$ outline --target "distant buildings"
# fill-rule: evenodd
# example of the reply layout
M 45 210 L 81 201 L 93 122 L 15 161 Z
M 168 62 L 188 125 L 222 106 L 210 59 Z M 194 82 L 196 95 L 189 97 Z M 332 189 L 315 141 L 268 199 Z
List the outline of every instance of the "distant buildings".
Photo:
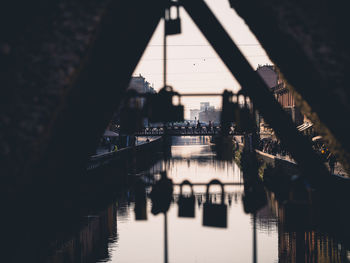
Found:
M 210 103 L 208 102 L 200 102 L 200 111 L 203 111 L 208 110 L 209 106 L 210 108 Z
M 129 85 L 128 90 L 134 90 L 141 94 L 146 93 L 156 93 L 156 92 L 149 82 L 145 80 L 145 79 L 141 74 L 138 76 L 133 76 L 130 81 Z M 141 107 L 143 106 L 145 102 L 145 98 L 138 98 L 138 102 L 139 101 Z
M 198 120 L 199 116 L 199 114 L 200 110 L 198 109 L 190 109 L 190 120 Z
M 208 102 L 200 102 L 200 109 L 191 109 L 190 112 L 190 120 L 195 121 L 193 120 L 198 120 L 201 122 L 209 123 L 209 121 L 219 123 L 220 121 L 220 115 L 221 111 L 220 110 L 216 110 L 214 106 L 210 106 L 210 103 Z
M 200 122 L 209 123 L 209 121 L 216 123 L 219 123 L 220 121 L 220 117 L 221 111 L 213 109 L 207 109 L 209 110 L 201 111 L 199 114 L 199 120 Z
M 293 96 L 289 90 L 286 86 L 286 84 L 281 77 L 277 72 L 274 66 L 270 65 L 259 65 L 256 71 L 264 80 L 267 85 L 273 93 L 276 98 L 281 105 L 291 116 L 296 125 L 301 125 L 304 121 L 304 117 L 301 113 L 299 108 L 295 105 L 295 101 Z
M 269 88 L 271 89 L 277 85 L 278 83 L 278 75 L 273 65 L 258 65 L 257 72 L 263 79 Z
M 130 81 L 128 89 L 131 89 L 136 91 L 140 93 L 154 93 L 156 92 L 149 82 L 145 80 L 145 79 L 141 74 L 138 76 L 133 76 Z

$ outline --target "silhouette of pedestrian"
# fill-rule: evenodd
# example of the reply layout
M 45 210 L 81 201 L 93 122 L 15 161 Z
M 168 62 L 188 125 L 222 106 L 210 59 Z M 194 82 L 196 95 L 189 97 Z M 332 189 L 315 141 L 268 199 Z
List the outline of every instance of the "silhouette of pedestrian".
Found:
M 334 174 L 334 171 L 336 162 L 336 158 L 334 154 L 330 153 L 328 156 L 328 161 L 330 169 L 331 174 Z
M 201 125 L 198 119 L 197 126 L 197 127 L 198 132 L 201 128 Z

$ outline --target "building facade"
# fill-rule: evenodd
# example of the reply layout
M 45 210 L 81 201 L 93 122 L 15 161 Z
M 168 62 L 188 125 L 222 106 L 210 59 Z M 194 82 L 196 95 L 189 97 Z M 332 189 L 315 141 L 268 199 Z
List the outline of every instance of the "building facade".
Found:
M 209 121 L 215 123 L 220 123 L 220 117 L 221 111 L 211 108 L 204 111 L 201 111 L 199 114 L 199 120 L 200 122 L 209 123 Z
M 197 120 L 199 119 L 199 115 L 200 111 L 199 109 L 190 109 L 190 120 L 195 121 L 193 120 Z
M 272 89 L 275 96 L 277 100 L 282 106 L 291 116 L 293 120 L 296 124 L 297 126 L 302 124 L 304 121 L 304 117 L 299 108 L 295 105 L 295 101 L 294 98 L 291 93 L 286 86 L 284 82 L 281 82 L 276 86 Z
M 209 106 L 210 108 L 210 103 L 208 102 L 200 102 L 200 111 L 203 111 L 208 110 Z
M 130 81 L 128 89 L 131 89 L 136 91 L 140 93 L 155 93 L 155 91 L 151 84 L 140 74 L 139 76 L 133 76 Z
M 279 103 L 281 104 L 282 108 L 290 114 L 294 122 L 297 126 L 302 124 L 304 121 L 304 117 L 301 113 L 299 108 L 295 105 L 295 101 L 293 96 L 289 89 L 287 88 L 286 83 L 282 80 L 281 76 L 277 72 L 276 68 L 272 65 L 259 65 L 256 71 L 263 79 L 272 92 Z
M 148 93 L 156 93 L 156 92 L 150 83 L 140 74 L 139 76 L 132 76 L 128 87 L 128 90 L 134 90 L 141 94 Z M 137 98 L 137 100 L 140 106 L 143 107 L 145 102 L 145 98 Z
M 190 109 L 190 120 L 195 121 L 195 120 L 199 120 L 201 122 L 209 123 L 209 121 L 216 123 L 219 123 L 220 121 L 220 115 L 221 111 L 214 108 L 216 107 L 212 106 L 211 106 L 209 102 L 200 102 L 200 109 Z

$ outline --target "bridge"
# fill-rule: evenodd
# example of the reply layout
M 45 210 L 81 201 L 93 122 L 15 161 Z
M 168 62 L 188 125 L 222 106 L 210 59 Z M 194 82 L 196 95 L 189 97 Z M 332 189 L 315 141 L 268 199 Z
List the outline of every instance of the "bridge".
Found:
M 0 61 L 1 104 L 0 121 L 0 163 L 3 182 L 2 186 L 9 194 L 19 187 L 17 182 L 38 174 L 63 181 L 80 180 L 72 171 L 81 169 L 90 153 L 95 149 L 99 139 L 112 117 L 115 110 L 119 108 L 130 79 L 149 41 L 164 13 L 167 1 L 156 0 L 144 1 L 84 1 L 72 0 L 69 5 L 62 0 L 53 1 L 50 5 L 45 1 L 8 1 L 3 1 L 0 19 L 1 36 Z M 249 1 L 229 1 L 231 6 L 244 20 L 300 99 L 303 110 L 330 143 L 330 148 L 337 152 L 340 162 L 350 172 L 350 129 L 346 125 L 350 111 L 350 91 L 347 87 L 350 46 L 344 33 L 348 29 L 346 1 L 334 3 L 329 1 L 315 9 L 303 1 L 266 1 L 253 0 Z M 252 67 L 203 0 L 182 0 L 181 4 L 188 13 L 232 74 L 244 89 L 258 110 L 308 176 L 315 175 L 316 181 L 326 170 L 312 151 L 312 147 L 296 130 L 290 117 L 277 102 L 263 80 Z M 90 127 L 81 132 L 88 122 Z M 280 16 L 285 12 L 289 16 Z M 29 189 L 27 180 L 25 189 Z M 311 46 L 314 52 L 309 52 Z
M 221 126 L 216 126 L 212 127 L 206 126 L 197 127 L 193 126 L 167 126 L 165 127 L 146 127 L 144 128 L 140 131 L 136 133 L 135 132 L 135 136 L 160 136 L 164 135 L 173 136 L 208 136 L 219 135 L 221 132 Z M 240 133 L 234 130 L 234 127 L 229 127 L 229 131 L 228 134 L 231 135 L 240 135 L 243 133 Z

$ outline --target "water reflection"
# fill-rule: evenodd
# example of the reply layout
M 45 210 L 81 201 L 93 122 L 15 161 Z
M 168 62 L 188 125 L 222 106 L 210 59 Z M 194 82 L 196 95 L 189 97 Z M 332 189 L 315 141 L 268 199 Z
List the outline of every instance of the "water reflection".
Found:
M 75 262 L 106 262 L 110 259 L 109 246 L 117 242 L 118 238 L 117 234 L 116 215 L 117 208 L 115 204 L 111 204 L 106 209 L 95 215 L 89 215 L 84 218 L 82 224 L 81 230 L 69 239 L 56 244 L 56 251 L 48 258 L 47 262 L 55 263 L 68 262 L 66 263 Z
M 264 192 L 268 204 L 252 213 L 245 213 L 244 200 L 249 192 L 243 184 L 243 174 L 235 163 L 218 160 L 210 147 L 208 138 L 187 138 L 177 138 L 173 143 L 170 159 L 160 161 L 145 173 L 145 181 L 138 180 L 131 189 L 124 191 L 115 202 L 99 213 L 86 218 L 84 226 L 74 237 L 61 243 L 47 262 L 168 262 L 228 262 L 349 262 L 349 242 L 320 229 L 313 207 L 294 206 L 292 202 L 280 202 L 273 193 Z M 165 170 L 174 184 L 169 206 L 165 210 L 159 207 L 157 211 L 167 215 L 155 215 L 151 213 L 154 206 L 151 201 L 152 187 L 148 186 L 154 182 L 153 174 L 156 174 L 155 179 L 160 180 L 159 172 Z M 202 225 L 205 203 L 209 202 L 219 204 L 223 201 L 226 208 L 227 223 L 226 228 L 215 228 Z M 181 216 L 181 196 L 194 200 L 187 202 L 191 213 L 185 217 Z M 212 186 L 208 195 L 206 183 L 216 178 L 225 184 L 223 192 L 220 184 Z M 188 179 L 193 185 L 184 184 L 181 191 L 181 183 Z

